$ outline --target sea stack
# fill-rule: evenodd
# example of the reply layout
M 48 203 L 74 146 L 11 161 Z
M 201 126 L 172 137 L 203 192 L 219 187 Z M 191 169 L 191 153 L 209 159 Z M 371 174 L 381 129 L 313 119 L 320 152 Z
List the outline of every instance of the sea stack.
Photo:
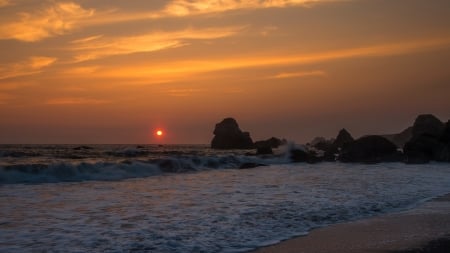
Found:
M 224 118 L 221 122 L 216 124 L 214 131 L 214 137 L 211 143 L 211 148 L 216 149 L 252 149 L 254 146 L 253 142 L 250 136 L 249 132 L 245 132 L 241 131 L 237 122 L 234 118 Z
M 403 148 L 407 163 L 427 163 L 430 161 L 450 162 L 450 144 L 448 140 L 449 130 L 449 123 L 445 124 L 433 115 L 429 114 L 424 114 L 417 117 L 413 126 L 413 135 L 410 141 L 407 142 Z

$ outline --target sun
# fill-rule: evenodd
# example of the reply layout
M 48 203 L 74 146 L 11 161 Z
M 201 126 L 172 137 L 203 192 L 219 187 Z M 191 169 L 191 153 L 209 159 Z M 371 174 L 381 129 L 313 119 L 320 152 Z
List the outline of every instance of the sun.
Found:
M 157 136 L 163 136 L 163 134 L 164 134 L 162 130 L 157 130 L 156 133 Z

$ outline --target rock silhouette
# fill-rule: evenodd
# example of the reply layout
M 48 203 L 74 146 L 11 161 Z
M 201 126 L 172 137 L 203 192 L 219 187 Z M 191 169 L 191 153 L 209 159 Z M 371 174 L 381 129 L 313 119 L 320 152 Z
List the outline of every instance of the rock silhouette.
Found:
M 307 150 L 304 148 L 292 148 L 290 151 L 290 158 L 292 162 L 300 162 L 315 163 L 321 161 L 321 159 L 317 157 L 315 153 Z
M 398 148 L 403 148 L 407 141 L 408 142 L 412 137 L 413 128 L 412 126 L 407 128 L 401 132 L 397 134 L 392 134 L 382 135 L 382 137 L 383 137 L 394 143 Z
M 413 135 L 410 141 L 407 142 L 403 148 L 407 163 L 427 163 L 432 160 L 446 162 L 450 161 L 450 144 L 448 140 L 449 130 L 448 122 L 445 124 L 433 115 L 429 114 L 424 114 L 417 117 L 413 126 Z
M 365 136 L 358 139 L 343 146 L 339 156 L 339 160 L 343 162 L 353 162 L 370 163 L 387 162 L 399 160 L 401 159 L 397 152 L 397 148 L 395 144 L 383 137 L 375 135 L 371 135 L 369 136 Z
M 263 147 L 277 148 L 282 145 L 285 144 L 286 144 L 286 140 L 282 140 L 278 138 L 274 137 L 272 137 L 266 140 L 258 141 L 257 140 L 254 144 L 254 145 L 256 148 Z
M 256 141 L 254 144 L 255 148 L 257 149 L 257 153 L 258 155 L 269 154 L 273 154 L 273 148 L 277 148 L 282 145 L 286 144 L 287 142 L 286 140 L 282 140 L 278 138 L 274 137 L 270 137 L 272 138 L 266 140 L 260 141 Z
M 336 159 L 336 155 L 339 154 L 340 150 L 349 143 L 353 142 L 354 140 L 350 133 L 344 128 L 339 131 L 339 132 L 336 138 L 333 143 L 329 146 L 328 147 L 324 146 L 325 150 L 324 156 L 324 160 L 329 161 L 335 161 Z
M 344 128 L 340 130 L 334 142 L 333 141 L 333 146 L 337 148 L 342 148 L 346 143 L 350 143 L 350 142 L 354 141 L 354 139 L 348 131 Z
M 413 137 L 416 137 L 424 134 L 438 137 L 442 135 L 443 132 L 445 127 L 444 123 L 439 120 L 438 118 L 431 114 L 422 114 L 417 117 L 415 121 L 413 126 L 412 133 Z
M 244 132 L 240 129 L 238 124 L 236 120 L 232 118 L 226 118 L 219 123 L 216 124 L 213 134 L 215 135 L 211 143 L 211 148 L 216 149 L 250 149 L 254 147 L 253 142 L 248 132 Z

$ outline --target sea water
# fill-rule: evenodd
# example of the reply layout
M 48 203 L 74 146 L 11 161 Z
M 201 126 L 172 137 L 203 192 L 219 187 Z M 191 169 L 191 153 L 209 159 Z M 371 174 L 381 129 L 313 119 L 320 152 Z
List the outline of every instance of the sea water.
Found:
M 410 208 L 427 199 L 450 192 L 450 168 L 449 164 L 406 165 L 399 163 L 388 163 L 373 165 L 333 163 L 305 164 L 292 164 L 282 149 L 274 156 L 254 156 L 245 151 L 215 151 L 203 146 L 139 146 L 107 145 L 81 146 L 64 145 L 48 146 L 16 146 L 0 146 L 0 252 L 243 252 L 306 233 L 314 228 Z M 237 169 L 244 163 L 259 163 L 267 166 L 244 170 Z

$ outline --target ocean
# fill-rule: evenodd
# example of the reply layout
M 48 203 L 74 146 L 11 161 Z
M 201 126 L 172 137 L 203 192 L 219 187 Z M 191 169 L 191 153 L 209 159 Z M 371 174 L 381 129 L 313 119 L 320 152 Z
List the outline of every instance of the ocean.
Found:
M 422 165 L 406 165 L 401 163 L 361 164 L 327 163 L 310 164 L 289 162 L 288 148 L 281 148 L 272 156 L 257 156 L 245 150 L 218 151 L 202 145 L 0 145 L 0 252 L 244 252 L 307 233 L 312 229 L 338 223 L 409 209 L 427 200 L 450 192 L 450 165 L 442 163 L 433 163 Z M 246 164 L 261 164 L 268 165 L 251 169 L 238 169 Z

